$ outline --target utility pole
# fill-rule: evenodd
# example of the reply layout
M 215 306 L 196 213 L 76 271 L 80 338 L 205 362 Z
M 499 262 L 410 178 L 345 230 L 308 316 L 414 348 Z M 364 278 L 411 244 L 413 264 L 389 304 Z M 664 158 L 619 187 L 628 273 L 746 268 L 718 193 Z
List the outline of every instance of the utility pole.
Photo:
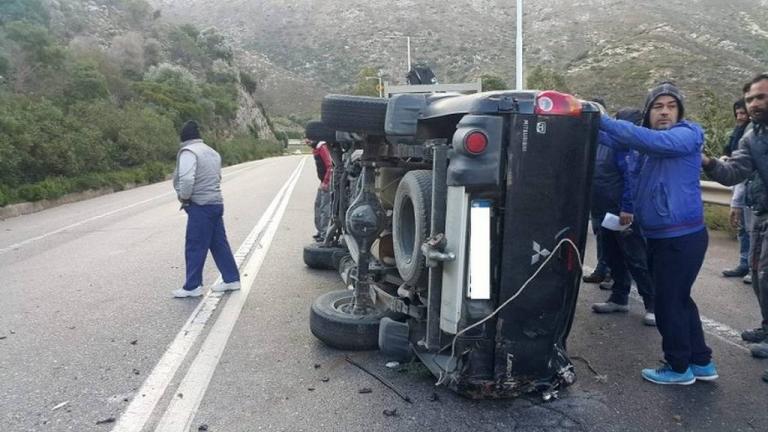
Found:
M 517 18 L 516 31 L 517 35 L 516 38 L 516 90 L 523 90 L 523 0 L 517 0 Z
M 411 68 L 411 49 L 410 38 L 408 35 L 407 40 L 407 65 L 408 69 L 407 72 L 410 72 Z

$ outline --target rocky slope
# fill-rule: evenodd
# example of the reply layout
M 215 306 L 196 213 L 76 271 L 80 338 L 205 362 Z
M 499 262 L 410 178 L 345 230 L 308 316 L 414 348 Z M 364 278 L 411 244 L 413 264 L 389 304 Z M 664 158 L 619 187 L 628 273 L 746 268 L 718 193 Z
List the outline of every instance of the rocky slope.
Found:
M 394 81 L 402 82 L 406 67 L 405 36 L 411 36 L 413 58 L 431 64 L 442 82 L 460 82 L 487 73 L 499 75 L 509 83 L 514 83 L 515 2 L 507 0 L 445 0 L 441 1 L 395 0 L 374 3 L 367 0 L 232 0 L 224 2 L 209 0 L 152 0 L 168 20 L 182 19 L 215 26 L 235 39 L 243 54 L 263 77 L 262 90 L 270 96 L 273 108 L 303 111 L 325 91 L 347 91 L 362 66 L 381 68 Z M 583 96 L 602 95 L 612 106 L 637 103 L 646 89 L 659 79 L 674 79 L 694 96 L 708 89 L 721 96 L 734 97 L 743 81 L 766 66 L 768 56 L 768 0 L 575 0 L 551 2 L 525 1 L 526 65 L 541 65 L 565 74 L 572 90 Z

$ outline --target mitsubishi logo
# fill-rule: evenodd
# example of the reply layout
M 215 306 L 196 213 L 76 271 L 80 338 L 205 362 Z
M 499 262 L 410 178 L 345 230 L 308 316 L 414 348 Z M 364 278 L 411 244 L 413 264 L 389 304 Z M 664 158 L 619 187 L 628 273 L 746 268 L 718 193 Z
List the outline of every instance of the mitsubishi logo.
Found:
M 531 265 L 537 264 L 542 258 L 546 259 L 551 253 L 550 251 L 545 248 L 542 248 L 541 245 L 534 241 L 533 242 L 533 254 L 531 260 Z

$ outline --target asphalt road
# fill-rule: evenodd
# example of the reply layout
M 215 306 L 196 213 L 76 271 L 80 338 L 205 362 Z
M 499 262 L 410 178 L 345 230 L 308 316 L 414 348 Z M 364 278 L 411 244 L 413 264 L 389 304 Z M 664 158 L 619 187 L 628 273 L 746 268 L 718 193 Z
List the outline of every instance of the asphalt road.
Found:
M 661 359 L 659 334 L 640 323 L 642 306 L 634 300 L 629 315 L 598 316 L 590 312 L 589 305 L 608 296 L 595 285 L 583 285 L 568 349 L 577 367 L 578 381 L 548 404 L 535 397 L 498 401 L 469 401 L 434 385 L 435 380 L 417 363 L 387 369 L 387 359 L 377 352 L 345 353 L 324 347 L 308 331 L 308 307 L 317 295 L 342 287 L 335 273 L 310 270 L 302 263 L 301 250 L 312 234 L 312 208 L 316 184 L 313 165 L 301 157 L 282 157 L 226 168 L 224 181 L 225 221 L 232 248 L 251 255 L 243 263 L 244 291 L 199 299 L 172 299 L 169 292 L 183 282 L 183 238 L 185 219 L 167 181 L 0 222 L 0 431 L 10 431 L 346 431 L 768 431 L 768 384 L 759 379 L 768 362 L 752 359 L 735 332 L 758 323 L 759 313 L 750 287 L 718 276 L 720 270 L 735 263 L 736 242 L 713 232 L 705 265 L 693 294 L 707 322 L 707 341 L 714 350 L 721 377 L 717 382 L 681 387 L 657 386 L 643 381 L 638 372 Z M 390 381 L 414 401 L 410 404 L 343 359 L 346 354 Z M 210 285 L 219 276 L 209 259 L 204 280 Z

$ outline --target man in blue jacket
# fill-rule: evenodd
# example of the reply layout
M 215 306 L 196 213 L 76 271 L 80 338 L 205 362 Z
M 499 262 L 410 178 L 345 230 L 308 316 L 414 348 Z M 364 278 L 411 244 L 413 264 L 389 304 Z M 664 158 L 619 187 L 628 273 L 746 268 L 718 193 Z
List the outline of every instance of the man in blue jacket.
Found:
M 620 224 L 630 226 L 622 231 L 613 231 L 601 226 L 599 237 L 603 243 L 603 256 L 612 271 L 613 280 L 612 293 L 606 302 L 592 304 L 592 310 L 597 313 L 629 312 L 629 296 L 632 278 L 636 281 L 638 291 L 642 298 L 645 308 L 643 323 L 650 326 L 655 325 L 653 284 L 648 267 L 646 245 L 638 226 L 633 223 L 633 198 L 635 182 L 633 165 L 639 162 L 636 151 L 617 150 L 601 144 L 597 149 L 592 189 L 592 217 L 602 221 L 607 212 L 620 217 Z M 626 108 L 617 113 L 616 118 L 640 124 L 643 118 L 641 110 Z
M 603 115 L 600 128 L 600 143 L 618 149 L 634 149 L 644 156 L 638 177 L 634 205 L 634 215 L 648 242 L 648 258 L 655 289 L 655 307 L 657 327 L 662 337 L 662 345 L 666 364 L 658 369 L 642 369 L 643 378 L 654 383 L 687 385 L 699 380 L 711 381 L 718 378 L 716 368 L 711 358 L 712 351 L 706 344 L 697 306 L 690 295 L 692 286 L 702 265 L 708 244 L 708 236 L 704 223 L 699 179 L 704 138 L 704 132 L 698 124 L 684 120 L 684 97 L 674 84 L 665 82 L 650 91 L 646 99 L 642 127 Z

